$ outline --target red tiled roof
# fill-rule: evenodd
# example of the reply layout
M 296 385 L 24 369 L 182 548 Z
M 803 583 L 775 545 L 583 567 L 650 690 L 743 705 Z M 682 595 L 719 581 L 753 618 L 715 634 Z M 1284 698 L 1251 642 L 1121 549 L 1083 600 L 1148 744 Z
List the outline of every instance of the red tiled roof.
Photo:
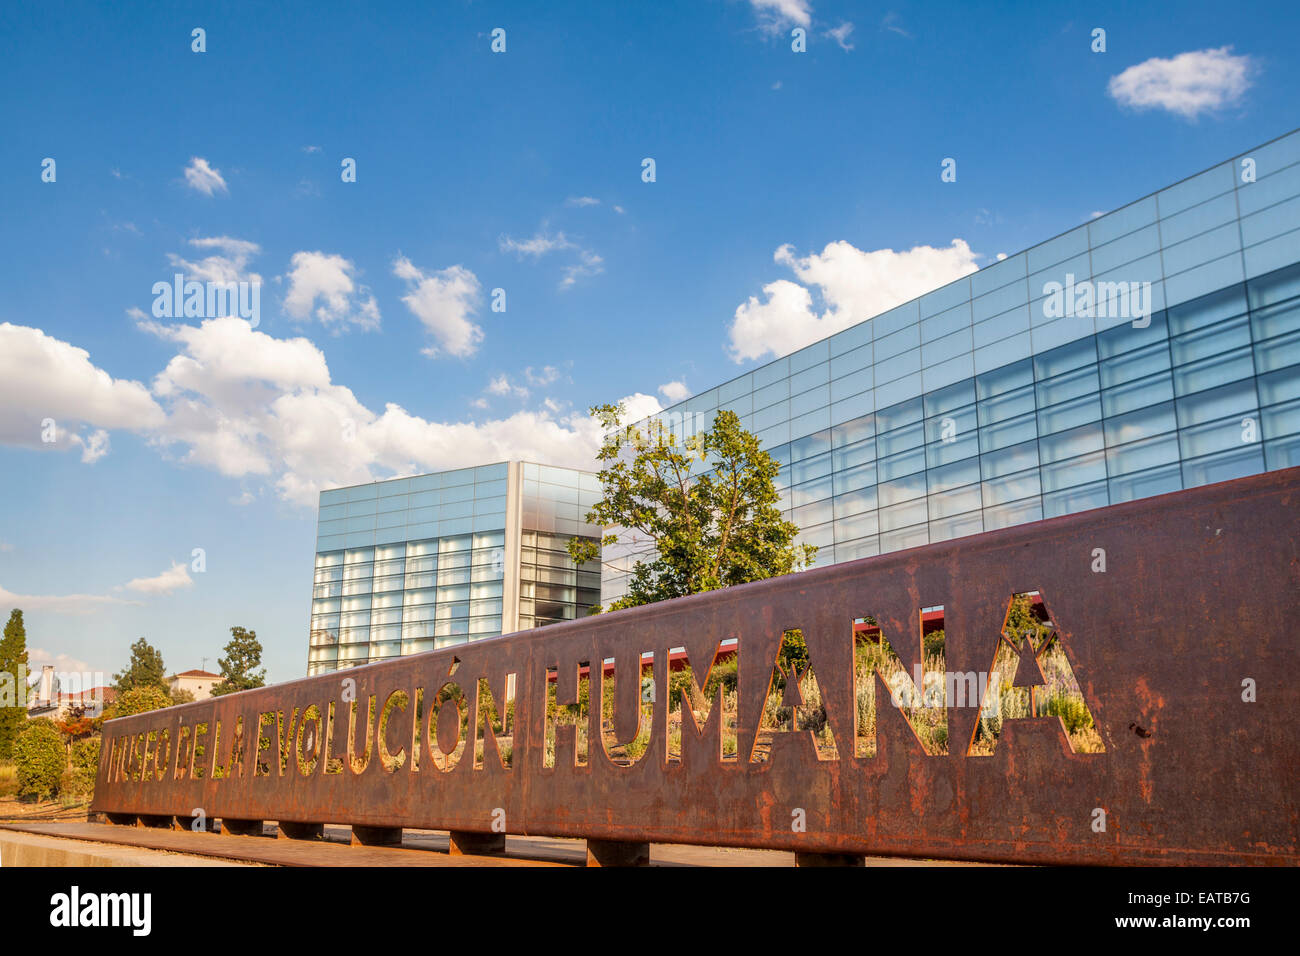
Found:
M 208 678 L 220 678 L 220 675 L 201 670 L 195 669 L 173 675 L 173 677 Z

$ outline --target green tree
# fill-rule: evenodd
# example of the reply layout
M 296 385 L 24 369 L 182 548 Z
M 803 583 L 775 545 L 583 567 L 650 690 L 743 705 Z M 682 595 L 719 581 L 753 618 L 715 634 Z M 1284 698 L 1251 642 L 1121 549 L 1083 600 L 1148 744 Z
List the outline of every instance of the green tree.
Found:
M 608 610 L 630 607 L 781 575 L 809 566 L 816 555 L 815 546 L 794 544 L 799 528 L 782 518 L 775 481 L 780 466 L 730 411 L 719 412 L 709 430 L 683 439 L 655 423 L 645 432 L 621 424 L 625 409 L 621 403 L 590 409 L 606 431 L 598 457 L 603 496 L 585 520 L 632 534 L 655 545 L 654 559 L 634 564 L 627 595 L 609 605 Z M 580 564 L 599 556 L 598 544 L 573 537 L 568 544 L 571 557 Z M 620 542 L 619 533 L 609 533 L 601 543 L 611 545 Z
M 23 614 L 20 609 L 13 609 L 0 639 L 0 760 L 12 760 L 14 741 L 26 718 L 25 696 L 26 690 L 26 671 L 28 659 Z
M 145 684 L 119 693 L 113 704 L 106 710 L 105 719 L 115 719 L 171 706 L 173 702 L 164 689 L 152 684 Z
M 71 762 L 73 770 L 73 788 L 76 793 L 86 797 L 93 796 L 101 750 L 101 737 L 95 736 L 75 743 L 71 750 Z
M 265 685 L 265 669 L 255 670 L 261 663 L 262 648 L 255 631 L 236 626 L 231 628 L 232 637 L 224 649 L 227 656 L 218 660 L 223 680 L 211 689 L 211 696 L 220 696 Z
M 67 766 L 67 753 L 61 737 L 51 721 L 46 720 L 33 720 L 16 736 L 13 749 L 19 797 L 28 797 L 38 800 L 45 800 L 57 794 L 62 776 Z
M 146 638 L 142 637 L 131 646 L 131 655 L 127 668 L 122 672 L 114 675 L 115 687 L 119 694 L 137 687 L 148 686 L 156 686 L 167 692 L 164 661 L 161 652 L 149 644 Z

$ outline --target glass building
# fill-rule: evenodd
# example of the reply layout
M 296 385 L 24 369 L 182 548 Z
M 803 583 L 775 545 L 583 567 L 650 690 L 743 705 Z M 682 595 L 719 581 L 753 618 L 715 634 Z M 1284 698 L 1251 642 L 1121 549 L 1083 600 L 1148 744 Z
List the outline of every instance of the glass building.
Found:
M 677 404 L 657 416 L 678 436 L 706 427 L 719 409 L 731 409 L 782 465 L 779 479 L 787 515 L 818 550 L 817 564 L 840 562 L 1300 464 L 1300 135 L 1298 130 Z M 626 593 L 627 571 L 647 545 L 606 547 L 603 592 L 607 601 Z M 1096 295 L 1062 315 L 1062 294 L 1087 285 Z M 1124 282 L 1150 315 L 1134 318 L 1120 286 Z
M 522 462 L 494 464 L 321 491 L 310 627 L 308 675 L 457 644 L 578 617 L 600 601 L 599 561 L 576 566 L 566 551 L 570 536 L 599 539 L 601 529 L 582 520 L 600 497 L 595 474 Z

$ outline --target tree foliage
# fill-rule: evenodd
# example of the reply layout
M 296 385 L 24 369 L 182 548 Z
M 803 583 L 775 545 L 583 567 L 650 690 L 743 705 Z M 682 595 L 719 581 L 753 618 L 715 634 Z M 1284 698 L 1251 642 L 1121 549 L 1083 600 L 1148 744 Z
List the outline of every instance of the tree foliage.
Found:
M 211 696 L 220 696 L 265 685 L 265 669 L 255 670 L 261 663 L 262 648 L 255 631 L 236 626 L 231 628 L 231 639 L 224 648 L 227 656 L 219 659 L 222 680 L 211 689 Z
M 72 705 L 62 717 L 55 720 L 56 728 L 69 743 L 87 738 L 95 733 L 102 721 L 89 715 L 85 706 L 81 705 Z
M 785 574 L 809 566 L 817 548 L 793 543 L 799 529 L 781 516 L 775 481 L 780 466 L 730 411 L 719 412 L 710 428 L 693 436 L 680 437 L 655 424 L 645 431 L 621 425 L 625 409 L 622 404 L 597 406 L 590 411 L 606 430 L 599 456 L 603 497 L 585 519 L 655 545 L 653 559 L 634 564 L 626 596 L 610 604 L 608 610 L 645 604 Z M 573 538 L 569 544 L 570 555 L 579 564 L 597 557 L 599 548 L 594 542 Z M 619 532 L 604 535 L 605 546 L 621 542 Z
M 146 638 L 142 637 L 131 646 L 131 655 L 127 668 L 122 672 L 114 675 L 115 687 L 119 694 L 138 687 L 149 686 L 156 686 L 167 692 L 164 661 L 161 652 L 149 644 Z
M 12 759 L 15 739 L 26 719 L 26 709 L 24 705 L 25 676 L 28 659 L 23 614 L 20 609 L 13 609 L 0 639 L 0 678 L 6 677 L 13 700 L 0 701 L 0 761 Z
M 115 719 L 171 706 L 173 702 L 166 692 L 156 685 L 146 684 L 119 693 L 113 704 L 106 710 L 105 719 Z
M 83 796 L 93 796 L 95 782 L 97 777 L 102 741 L 99 736 L 93 736 L 73 744 L 71 751 L 71 761 L 73 772 L 73 786 L 77 793 Z
M 14 741 L 13 754 L 16 770 L 18 796 L 39 800 L 46 800 L 57 794 L 62 776 L 67 765 L 67 753 L 62 739 L 52 723 L 47 720 L 32 720 L 22 729 Z

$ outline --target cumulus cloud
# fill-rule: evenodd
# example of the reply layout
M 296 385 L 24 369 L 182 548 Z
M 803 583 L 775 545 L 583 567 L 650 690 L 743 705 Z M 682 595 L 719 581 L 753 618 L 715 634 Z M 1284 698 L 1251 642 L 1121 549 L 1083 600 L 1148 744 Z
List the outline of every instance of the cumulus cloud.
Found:
M 31 327 L 0 323 L 0 442 L 27 447 L 81 448 L 83 461 L 92 463 L 107 453 L 109 445 L 107 429 L 145 430 L 161 425 L 165 414 L 143 385 L 135 381 L 114 379 L 90 361 L 89 353 Z
M 659 386 L 658 391 L 670 405 L 684 400 L 692 394 L 690 389 L 681 381 L 671 381 Z
M 305 337 L 276 338 L 233 316 L 209 318 L 196 325 L 140 322 L 140 328 L 176 350 L 149 385 L 115 379 L 92 364 L 86 352 L 30 328 L 0 324 L 0 442 L 39 446 L 41 416 L 90 423 L 106 443 L 111 432 L 124 428 L 141 434 L 167 458 L 238 480 L 245 496 L 268 487 L 283 500 L 312 508 L 321 489 L 517 457 L 570 467 L 593 468 L 601 439 L 599 424 L 586 413 L 554 401 L 482 422 L 429 420 L 390 402 L 382 408 L 367 408 L 348 387 L 333 382 L 323 351 Z M 0 603 L 79 614 L 130 601 L 116 595 L 23 596 L 0 590 Z M 131 580 L 120 589 L 143 596 L 162 594 L 188 585 L 185 566 L 175 565 L 157 576 Z M 627 397 L 630 416 L 637 420 L 662 409 L 656 397 L 638 394 Z M 555 365 L 525 369 L 523 380 L 549 385 L 561 372 Z M 96 448 L 100 438 L 79 436 L 83 448 Z M 504 388 L 525 387 L 504 378 Z
M 862 251 L 845 241 L 830 242 L 821 253 L 799 258 L 787 243 L 776 250 L 773 260 L 790 268 L 801 282 L 781 278 L 763 286 L 764 299 L 753 296 L 737 307 L 729 332 L 731 355 L 736 362 L 786 354 L 977 270 L 976 255 L 962 239 L 954 239 L 949 247 L 918 246 L 900 253 L 890 249 Z M 819 314 L 809 287 L 815 287 L 824 308 Z
M 210 196 L 217 192 L 228 193 L 228 188 L 226 182 L 217 169 L 213 168 L 205 158 L 199 157 L 193 157 L 184 171 L 185 180 L 189 187 Z
M 154 333 L 176 344 L 181 351 L 154 380 L 155 392 L 168 408 L 168 422 L 156 432 L 159 445 L 182 450 L 181 460 L 239 478 L 257 477 L 274 486 L 281 499 L 312 507 L 320 489 L 509 458 L 521 458 L 574 467 L 592 468 L 600 439 L 599 426 L 588 416 L 553 403 L 482 423 L 429 421 L 391 403 L 376 411 L 364 406 L 347 387 L 333 383 L 323 353 L 306 338 L 278 339 L 254 329 L 235 317 L 208 319 L 199 326 L 152 327 Z M 649 395 L 629 398 L 639 418 L 659 410 L 659 402 Z M 496 388 L 511 391 L 519 387 L 502 375 Z
M 175 590 L 193 587 L 194 583 L 185 564 L 178 562 L 173 562 L 170 568 L 153 577 L 132 579 L 124 585 L 125 589 L 153 595 L 162 594 L 168 594 Z
M 188 244 L 201 252 L 206 251 L 210 253 L 197 261 L 189 260 L 177 254 L 169 253 L 167 258 L 173 267 L 182 271 L 187 279 L 202 282 L 215 282 L 226 283 L 242 281 L 261 283 L 261 275 L 247 270 L 248 262 L 262 251 L 257 243 L 227 236 L 194 238 L 187 240 Z
M 356 268 L 352 262 L 340 255 L 313 251 L 299 251 L 292 256 L 288 276 L 289 286 L 284 305 L 285 311 L 295 319 L 304 320 L 313 316 L 323 324 L 336 330 L 349 326 L 375 331 L 380 325 L 380 313 L 375 299 L 367 287 L 358 285 L 355 280 Z
M 527 399 L 531 393 L 528 388 L 511 383 L 507 375 L 503 373 L 493 378 L 486 389 L 491 394 L 498 396 L 507 396 L 512 395 L 521 399 Z
M 784 31 L 792 25 L 806 28 L 811 24 L 812 8 L 808 0 L 749 0 L 750 4 L 757 16 L 761 27 L 770 32 Z
M 54 667 L 57 672 L 68 674 L 91 672 L 91 666 L 84 661 L 63 653 L 54 654 L 41 648 L 33 647 L 28 650 L 28 664 L 29 672 L 38 672 L 42 666 L 49 665 Z
M 1121 105 L 1137 110 L 1163 109 L 1192 121 L 1205 112 L 1214 112 L 1239 103 L 1251 84 L 1257 66 L 1249 56 L 1231 54 L 1232 46 L 1186 52 L 1169 59 L 1152 58 L 1128 68 L 1109 80 L 1108 93 Z
M 435 339 L 436 344 L 421 351 L 429 357 L 444 353 L 457 357 L 467 357 L 475 352 L 484 335 L 482 328 L 471 320 L 478 310 L 481 286 L 476 274 L 461 265 L 454 265 L 440 271 L 427 274 L 416 267 L 405 257 L 399 257 L 394 264 L 394 274 L 410 283 L 410 292 L 401 299 Z

